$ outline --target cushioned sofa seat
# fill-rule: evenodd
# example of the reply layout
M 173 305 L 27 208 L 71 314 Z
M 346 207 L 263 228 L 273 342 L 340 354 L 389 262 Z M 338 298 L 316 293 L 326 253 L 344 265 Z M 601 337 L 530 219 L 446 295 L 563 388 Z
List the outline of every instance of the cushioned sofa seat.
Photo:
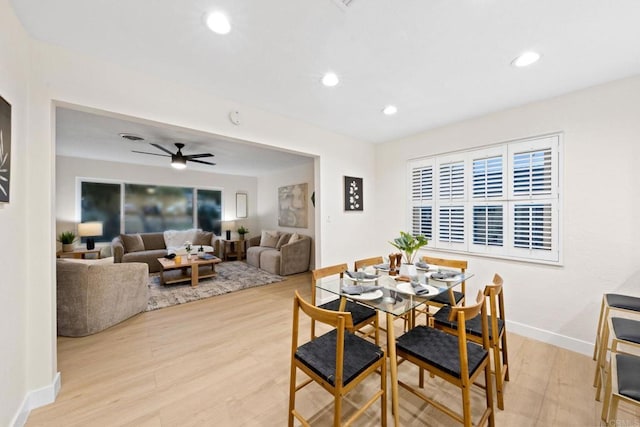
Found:
M 285 276 L 303 272 L 309 270 L 311 246 L 311 238 L 307 236 L 295 234 L 294 240 L 291 238 L 292 234 L 276 231 L 269 232 L 265 231 L 261 236 L 257 236 L 248 240 L 247 244 L 246 257 L 247 263 L 271 273 Z
M 157 259 L 165 256 L 170 252 L 175 251 L 177 248 L 172 247 L 168 248 L 165 244 L 165 232 L 155 232 L 153 233 L 148 233 L 126 234 L 115 237 L 112 241 L 112 252 L 115 263 L 138 262 L 143 262 L 147 264 L 149 268 L 149 272 L 155 273 L 161 271 L 161 266 Z M 192 252 L 195 253 L 201 245 L 205 250 L 219 256 L 218 251 L 219 244 L 214 233 L 197 230 L 186 230 L 195 233 L 190 240 L 192 243 Z
M 57 333 L 62 336 L 81 337 L 99 332 L 146 310 L 149 296 L 148 283 L 148 266 L 143 263 L 114 264 L 111 258 L 110 263 L 80 260 L 57 259 L 56 264 L 57 316 Z

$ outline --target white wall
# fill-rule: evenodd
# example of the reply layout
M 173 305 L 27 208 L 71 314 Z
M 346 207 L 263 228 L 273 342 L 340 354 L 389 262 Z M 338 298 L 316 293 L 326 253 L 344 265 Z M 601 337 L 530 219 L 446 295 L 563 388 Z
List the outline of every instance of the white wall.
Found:
M 355 254 L 365 251 L 368 244 L 365 240 L 349 239 L 347 234 L 363 235 L 373 228 L 373 210 L 369 209 L 358 215 L 345 215 L 342 208 L 342 175 L 363 176 L 366 182 L 373 183 L 373 154 L 368 144 L 332 133 L 306 124 L 217 97 L 198 88 L 190 88 L 182 83 L 156 79 L 152 76 L 31 40 L 29 45 L 24 40 L 19 52 L 30 51 L 32 67 L 27 71 L 16 69 L 14 74 L 3 79 L 11 84 L 18 104 L 25 102 L 25 86 L 29 85 L 29 98 L 26 106 L 28 122 L 18 128 L 30 130 L 23 153 L 13 153 L 24 180 L 17 180 L 18 194 L 24 194 L 27 201 L 16 200 L 17 211 L 6 215 L 10 225 L 3 225 L 3 234 L 15 243 L 0 250 L 3 260 L 19 258 L 19 262 L 11 261 L 11 273 L 7 276 L 13 284 L 27 283 L 26 297 L 17 290 L 17 304 L 11 300 L 7 313 L 12 316 L 11 328 L 20 330 L 6 334 L 7 342 L 23 333 L 26 324 L 26 350 L 6 356 L 9 365 L 16 365 L 18 374 L 15 380 L 9 379 L 10 386 L 2 385 L 11 399 L 3 399 L 3 403 L 23 399 L 25 386 L 17 383 L 26 379 L 26 389 L 34 393 L 41 388 L 51 390 L 56 384 L 55 281 L 55 151 L 54 104 L 58 101 L 104 110 L 240 139 L 317 156 L 315 175 L 317 207 L 327 221 L 315 221 L 317 236 L 325 226 L 332 231 L 323 235 L 322 243 L 316 253 L 316 265 L 351 261 Z M 14 31 L 19 37 L 23 31 L 11 21 L 0 29 L 3 38 L 13 49 L 16 44 Z M 227 118 L 230 110 L 240 110 L 244 118 L 242 126 L 233 126 Z M 3 21 L 6 12 L 13 13 L 5 0 L 1 0 Z M 38 259 L 31 256 L 33 247 L 42 248 Z M 16 412 L 15 406 L 3 410 L 8 416 Z M 16 317 L 26 318 L 22 331 Z M 18 368 L 27 366 L 26 374 Z M 27 146 L 29 150 L 28 164 L 26 156 Z M 17 53 L 7 52 L 10 58 Z M 24 68 L 28 64 L 17 61 Z
M 251 177 L 194 171 L 189 169 L 177 170 L 170 167 L 163 168 L 60 156 L 56 156 L 56 223 L 57 233 L 67 230 L 76 231 L 76 226 L 79 221 L 80 215 L 78 211 L 77 196 L 79 191 L 77 178 L 89 178 L 122 181 L 129 183 L 135 183 L 174 186 L 196 186 L 200 188 L 216 189 L 222 191 L 223 199 L 223 218 L 235 218 L 235 198 L 236 192 L 244 192 L 248 194 L 248 218 L 245 225 L 250 229 L 258 227 L 256 198 L 257 190 L 257 178 Z
M 406 222 L 406 163 L 408 159 L 560 131 L 564 133 L 563 160 L 563 220 L 561 227 L 564 261 L 562 266 L 548 266 L 470 256 L 465 256 L 475 277 L 470 282 L 472 291 L 489 282 L 495 271 L 504 276 L 508 318 L 512 330 L 590 354 L 596 326 L 602 292 L 616 290 L 640 295 L 640 253 L 637 248 L 640 226 L 637 216 L 640 191 L 640 170 L 638 140 L 640 133 L 639 106 L 640 100 L 640 76 L 584 90 L 563 96 L 440 128 L 404 139 L 376 146 L 376 180 L 378 191 L 385 197 L 377 199 L 377 222 L 380 234 L 388 241 L 402 229 L 408 229 Z M 382 244 L 378 249 L 384 254 L 390 253 L 391 246 Z
M 250 229 L 252 236 L 258 234 L 263 230 L 279 230 L 292 233 L 296 232 L 310 236 L 315 243 L 315 208 L 310 199 L 311 195 L 315 190 L 314 163 L 311 159 L 308 163 L 272 173 L 273 174 L 260 176 L 258 180 L 258 216 L 260 219 L 259 227 L 254 229 Z M 278 191 L 279 187 L 297 184 L 307 183 L 308 193 L 307 198 L 308 214 L 307 219 L 309 225 L 305 228 L 282 227 L 278 225 Z

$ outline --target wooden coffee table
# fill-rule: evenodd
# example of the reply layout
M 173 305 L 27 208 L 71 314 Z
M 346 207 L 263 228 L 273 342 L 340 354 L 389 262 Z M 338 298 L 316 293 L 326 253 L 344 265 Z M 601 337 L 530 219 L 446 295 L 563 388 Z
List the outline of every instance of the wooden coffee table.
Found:
M 199 284 L 199 279 L 204 278 L 212 277 L 216 275 L 215 268 L 215 264 L 220 263 L 221 259 L 215 257 L 211 259 L 201 259 L 194 256 L 188 260 L 186 256 L 182 256 L 180 265 L 173 260 L 162 258 L 158 258 L 161 268 L 160 276 L 161 284 L 164 285 L 187 281 L 191 280 L 191 286 L 195 287 Z

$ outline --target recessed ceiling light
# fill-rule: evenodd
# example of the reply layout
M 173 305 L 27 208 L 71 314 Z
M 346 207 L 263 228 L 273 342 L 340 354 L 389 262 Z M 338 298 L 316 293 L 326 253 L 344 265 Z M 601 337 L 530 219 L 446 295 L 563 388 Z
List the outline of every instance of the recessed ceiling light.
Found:
M 386 105 L 382 111 L 385 115 L 393 115 L 397 113 L 397 107 L 394 105 Z
M 339 80 L 336 74 L 332 72 L 327 72 L 322 78 L 322 82 L 324 86 L 331 87 L 336 86 L 339 82 Z
M 226 15 L 221 12 L 213 12 L 206 17 L 206 23 L 210 30 L 218 34 L 226 34 L 230 32 L 231 26 L 229 21 Z
M 512 65 L 516 67 L 525 67 L 531 65 L 539 60 L 541 56 L 539 53 L 533 51 L 529 51 L 523 53 L 512 61 Z

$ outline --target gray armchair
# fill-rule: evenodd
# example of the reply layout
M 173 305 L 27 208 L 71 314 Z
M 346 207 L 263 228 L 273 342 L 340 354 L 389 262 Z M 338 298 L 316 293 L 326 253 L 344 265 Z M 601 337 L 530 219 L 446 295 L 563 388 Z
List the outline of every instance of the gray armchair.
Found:
M 99 262 L 81 262 L 58 259 L 56 263 L 57 289 L 57 333 L 61 336 L 79 337 L 94 334 L 123 321 L 134 315 L 146 310 L 148 301 L 148 266 L 144 263 L 116 263 L 106 264 Z
M 247 241 L 246 259 L 247 263 L 254 266 L 272 273 L 284 276 L 304 272 L 309 270 L 311 249 L 311 237 L 299 234 L 299 239 L 293 242 L 288 243 L 291 233 L 277 232 L 278 242 L 273 246 L 261 246 L 261 236 L 257 236 L 252 238 Z

